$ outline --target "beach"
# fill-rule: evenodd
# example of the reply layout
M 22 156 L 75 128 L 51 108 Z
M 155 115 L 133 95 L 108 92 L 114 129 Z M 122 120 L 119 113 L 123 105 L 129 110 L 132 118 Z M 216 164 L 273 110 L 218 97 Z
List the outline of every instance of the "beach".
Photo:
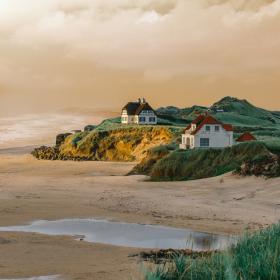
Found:
M 38 161 L 30 155 L 33 145 L 29 145 L 37 142 L 33 139 L 18 141 L 15 147 L 2 146 L 0 150 L 0 227 L 7 226 L 24 225 L 39 220 L 52 220 L 82 218 L 91 218 L 142 224 L 160 225 L 207 232 L 237 235 L 248 230 L 255 230 L 266 227 L 279 220 L 280 213 L 279 194 L 279 178 L 266 180 L 262 178 L 250 177 L 240 177 L 230 174 L 213 178 L 183 182 L 150 182 L 147 176 L 126 176 L 136 163 L 86 161 L 84 162 L 60 161 Z M 131 257 L 144 249 L 130 248 L 80 241 L 70 236 L 54 236 L 32 233 L 0 232 L 0 279 L 9 279 L 51 275 L 59 275 L 64 279 L 77 279 L 81 280 L 100 279 L 142 279 L 143 267 L 137 257 Z

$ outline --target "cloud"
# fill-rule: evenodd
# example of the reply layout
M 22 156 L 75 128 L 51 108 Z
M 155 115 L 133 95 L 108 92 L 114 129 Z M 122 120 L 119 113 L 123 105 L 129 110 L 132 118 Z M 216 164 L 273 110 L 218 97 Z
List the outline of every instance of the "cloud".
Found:
M 15 100 L 24 99 L 35 107 L 41 107 L 40 101 L 35 103 L 34 99 L 44 100 L 44 106 L 51 107 L 77 104 L 83 105 L 92 99 L 98 107 L 102 105 L 102 97 L 110 98 L 112 105 L 135 97 L 142 91 L 158 103 L 160 92 L 174 89 L 174 97 L 187 103 L 198 96 L 206 102 L 209 98 L 205 93 L 214 94 L 213 98 L 227 94 L 223 91 L 233 91 L 232 82 L 237 83 L 234 87 L 240 95 L 248 94 L 247 90 L 259 92 L 266 89 L 269 78 L 271 97 L 275 95 L 280 82 L 276 78 L 280 71 L 280 38 L 279 34 L 280 14 L 280 0 L 143 0 L 139 1 L 125 0 L 79 0 L 0 0 L 0 64 L 0 81 L 9 97 L 6 101 L 15 104 Z M 188 87 L 189 96 L 184 96 L 184 90 L 178 87 Z M 163 98 L 164 102 L 170 102 L 171 98 Z M 266 86 L 260 87 L 260 80 Z
M 261 8 L 265 6 L 267 6 L 274 2 L 278 1 L 276 0 L 206 0 L 206 3 L 211 6 L 214 5 L 228 5 L 232 8 L 237 11 L 257 11 Z

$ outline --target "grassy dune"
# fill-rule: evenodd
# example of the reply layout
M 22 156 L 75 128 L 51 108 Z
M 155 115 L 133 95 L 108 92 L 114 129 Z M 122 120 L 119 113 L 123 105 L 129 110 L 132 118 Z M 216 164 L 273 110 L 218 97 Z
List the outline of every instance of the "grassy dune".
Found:
M 250 143 L 245 143 L 223 149 L 201 149 L 182 151 L 176 150 L 174 151 L 170 145 L 155 148 L 147 154 L 147 157 L 138 165 L 134 169 L 134 173 L 150 175 L 152 180 L 159 181 L 165 181 L 192 180 L 217 176 L 225 173 L 239 169 L 242 164 L 246 162 L 260 162 L 264 159 L 266 160 L 272 156 L 272 151 L 277 151 L 279 145 L 267 145 L 261 142 L 252 142 Z M 278 170 L 274 171 L 277 175 Z
M 83 132 L 67 137 L 64 143 L 59 148 L 60 153 L 62 156 L 74 158 L 80 157 L 81 158 L 87 158 L 93 160 L 120 161 L 131 161 L 140 160 L 145 157 L 148 150 L 156 146 L 168 144 L 168 143 L 172 142 L 176 134 L 176 130 L 167 127 L 155 126 L 157 127 L 149 126 L 127 126 L 125 127 L 119 126 L 111 130 L 100 127 L 89 132 Z
M 214 253 L 209 257 L 198 258 L 194 259 L 177 255 L 171 261 L 159 266 L 153 271 L 147 271 L 145 279 L 149 280 L 205 280 L 209 279 L 214 280 L 280 280 L 280 223 L 269 228 L 253 234 L 247 234 L 240 239 L 236 246 L 225 252 L 219 253 Z

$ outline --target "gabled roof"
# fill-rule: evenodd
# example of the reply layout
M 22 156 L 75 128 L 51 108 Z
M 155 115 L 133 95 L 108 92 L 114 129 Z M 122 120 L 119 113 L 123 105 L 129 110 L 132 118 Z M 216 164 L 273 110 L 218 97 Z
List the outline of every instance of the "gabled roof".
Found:
M 246 132 L 240 136 L 236 141 L 239 142 L 243 142 L 254 141 L 258 140 L 251 134 L 252 133 Z
M 188 130 L 190 129 L 192 124 L 194 124 L 196 125 L 196 129 L 192 132 L 190 133 L 193 135 L 197 134 L 201 129 L 204 125 L 220 125 L 227 131 L 233 131 L 233 126 L 229 124 L 224 124 L 216 119 L 212 116 L 208 114 L 204 115 L 200 115 L 185 129 Z
M 144 102 L 130 102 L 125 106 L 124 105 L 123 110 L 126 110 L 128 115 L 139 115 L 143 110 L 147 110 L 152 111 L 156 114 L 156 113 L 153 108 L 148 104 L 150 103 Z
M 130 102 L 126 104 L 127 105 L 123 107 L 123 110 L 126 110 L 128 115 L 135 115 L 138 108 L 139 108 L 140 104 L 139 102 Z
M 136 115 L 138 115 L 144 110 L 152 111 L 156 114 L 154 110 L 149 104 L 150 103 L 145 102 L 147 103 L 144 103 L 140 104 L 140 105 L 137 110 L 136 113 Z

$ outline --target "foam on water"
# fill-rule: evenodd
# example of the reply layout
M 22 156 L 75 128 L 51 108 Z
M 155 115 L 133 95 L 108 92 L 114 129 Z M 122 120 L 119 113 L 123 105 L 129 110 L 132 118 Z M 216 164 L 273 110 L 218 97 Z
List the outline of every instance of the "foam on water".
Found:
M 36 140 L 47 136 L 55 131 L 59 132 L 60 130 L 62 131 L 80 128 L 83 123 L 83 118 L 79 116 L 75 116 L 75 117 L 67 115 L 51 114 L 42 114 L 38 115 L 32 114 L 15 117 L 0 118 L 0 146 L 8 144 L 12 142 L 19 141 L 25 142 L 24 140 L 32 139 Z
M 98 124 L 103 120 L 103 116 L 93 116 L 89 118 L 89 116 L 78 115 L 62 114 L 28 114 L 15 117 L 0 117 L 0 147 L 5 148 L 19 146 L 30 145 L 30 143 L 35 144 L 50 144 L 54 143 L 56 134 L 66 132 L 68 132 L 72 130 L 83 129 L 84 126 L 88 124 Z M 44 141 L 52 141 L 52 143 L 46 142 Z

